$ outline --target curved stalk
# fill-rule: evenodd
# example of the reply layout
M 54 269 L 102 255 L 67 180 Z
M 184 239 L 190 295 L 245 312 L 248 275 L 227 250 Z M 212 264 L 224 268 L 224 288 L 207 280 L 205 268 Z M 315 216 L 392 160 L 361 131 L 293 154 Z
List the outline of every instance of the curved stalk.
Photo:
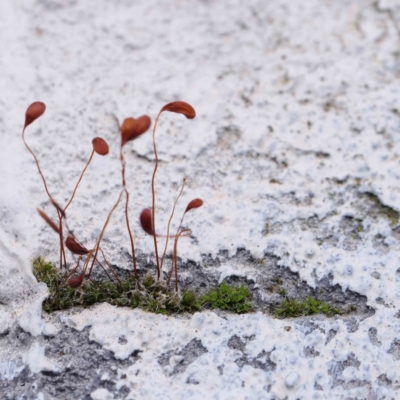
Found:
M 95 152 L 94 149 L 93 149 L 89 159 L 80 176 L 78 181 L 70 198 L 63 210 L 65 212 L 71 203 L 74 197 L 78 187 L 82 179 L 84 174 L 90 163 L 93 157 Z
M 157 116 L 153 129 L 152 138 L 153 136 L 153 145 L 155 157 L 155 165 L 152 177 L 152 226 L 153 232 L 156 232 L 155 227 L 155 177 L 158 166 L 158 156 L 156 147 L 155 136 L 156 129 L 160 115 L 161 115 L 162 109 Z M 160 276 L 160 266 L 158 258 L 158 254 L 157 239 L 156 235 L 153 236 L 154 241 L 155 255 L 156 259 L 157 277 L 159 280 Z
M 98 240 L 93 250 L 90 253 L 89 252 L 87 266 L 89 262 L 93 252 L 94 249 L 95 251 L 95 255 L 94 253 L 93 259 L 89 272 L 89 278 L 90 276 L 95 262 L 97 258 L 97 254 L 99 249 L 100 243 L 104 235 L 107 226 L 113 213 L 117 207 L 124 191 L 122 190 L 119 196 L 117 201 L 113 207 L 108 215 L 108 216 L 102 230 Z
M 168 243 L 170 229 L 170 225 L 176 208 L 177 203 L 182 194 L 186 180 L 186 176 L 183 180 L 181 189 L 176 199 L 175 200 L 171 214 L 171 215 L 168 222 L 166 240 L 163 255 L 161 260 L 160 269 L 161 270 L 162 270 L 163 264 L 166 254 Z
M 167 285 L 169 285 L 172 275 L 173 272 L 175 272 L 175 289 L 177 293 L 178 291 L 178 282 L 177 259 L 177 252 L 178 240 L 180 236 L 190 236 L 193 232 L 189 229 L 184 229 L 178 233 L 175 238 L 174 243 L 173 257 L 172 268 L 171 268 L 167 282 Z
M 34 159 L 37 166 L 38 171 L 42 179 L 45 189 L 46 192 L 50 200 L 53 204 L 57 204 L 54 199 L 50 193 L 48 188 L 47 183 L 40 167 L 39 161 L 38 160 L 35 154 L 31 148 L 30 148 L 25 139 L 25 132 L 26 126 L 25 126 L 22 131 L 22 138 L 25 146 L 29 152 L 30 152 Z M 62 261 L 64 258 L 64 264 L 66 269 L 66 261 L 64 248 L 63 243 L 62 221 L 62 217 L 60 212 L 58 209 L 57 211 L 59 219 L 59 223 L 60 227 L 59 231 L 60 249 L 60 268 L 62 269 L 63 265 Z
M 133 262 L 134 275 L 136 280 L 138 280 L 139 279 L 137 269 L 135 250 L 133 236 L 130 228 L 130 224 L 128 211 L 129 199 L 129 193 L 126 187 L 125 168 L 126 164 L 125 160 L 123 156 L 123 146 L 121 143 L 120 152 L 120 159 L 122 167 L 122 182 L 124 190 L 126 195 L 125 210 L 125 217 L 129 236 L 131 245 L 132 256 Z

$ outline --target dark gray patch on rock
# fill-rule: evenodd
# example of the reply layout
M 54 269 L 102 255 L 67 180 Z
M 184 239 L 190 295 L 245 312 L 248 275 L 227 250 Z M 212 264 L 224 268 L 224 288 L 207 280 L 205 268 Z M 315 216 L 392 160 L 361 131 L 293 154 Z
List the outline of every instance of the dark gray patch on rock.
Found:
M 383 298 L 379 297 L 378 297 L 375 299 L 376 303 L 377 303 L 384 306 L 384 307 L 388 308 L 390 307 L 389 304 L 386 303 Z
M 357 229 L 359 226 L 358 220 L 351 216 L 344 216 L 340 221 L 339 226 L 340 232 L 346 236 L 346 240 L 342 243 L 343 248 L 347 251 L 354 251 L 357 249 L 360 239 L 360 237 Z
M 99 388 L 105 388 L 119 398 L 125 398 L 127 389 L 116 389 L 117 369 L 125 368 L 133 364 L 139 359 L 138 355 L 132 355 L 123 361 L 116 359 L 110 351 L 104 349 L 98 344 L 89 340 L 89 327 L 80 332 L 67 326 L 63 326 L 59 333 L 53 337 L 44 337 L 34 338 L 29 334 L 16 327 L 0 344 L 17 347 L 22 347 L 26 352 L 34 340 L 38 341 L 45 349 L 45 356 L 61 368 L 61 373 L 47 372 L 31 373 L 27 365 L 14 379 L 0 381 L 0 392 L 4 393 L 2 399 L 8 400 L 20 398 L 25 399 L 35 399 L 41 391 L 46 399 L 69 399 L 73 398 L 90 399 L 90 393 Z M 100 379 L 105 372 L 110 377 L 105 380 Z
M 269 352 L 263 350 L 255 357 L 249 357 L 246 353 L 246 343 L 240 339 L 237 335 L 233 335 L 229 340 L 227 344 L 228 347 L 234 350 L 239 350 L 243 355 L 234 361 L 241 368 L 245 365 L 249 365 L 254 368 L 261 369 L 265 371 L 274 371 L 276 368 L 276 364 L 269 358 L 273 350 Z
M 387 254 L 390 250 L 389 246 L 385 243 L 385 240 L 386 238 L 380 234 L 376 234 L 378 235 L 375 235 L 372 242 L 374 249 L 381 253 L 382 254 Z
M 312 346 L 308 346 L 303 348 L 304 356 L 308 358 L 312 358 L 316 357 L 320 355 L 320 352 L 316 351 L 314 347 Z
M 366 399 L 375 399 L 374 394 L 372 388 L 371 383 L 365 380 L 361 380 L 357 379 L 348 381 L 347 382 L 342 378 L 342 374 L 345 369 L 349 367 L 353 367 L 359 369 L 361 363 L 357 358 L 354 353 L 351 352 L 348 356 L 346 360 L 342 361 L 332 362 L 330 367 L 327 373 L 332 376 L 333 381 L 332 384 L 332 388 L 338 386 L 342 386 L 344 390 L 349 390 L 354 389 L 360 387 L 365 387 L 368 389 L 368 393 Z
M 192 384 L 197 385 L 201 382 L 195 378 L 195 374 L 191 374 L 186 380 L 186 384 Z
M 1 331 L 0 332 L 0 337 L 2 337 L 8 335 L 10 332 L 10 328 L 8 327 L 6 328 L 5 328 Z M 2 329 L 1 327 L 0 329 Z
M 331 365 L 328 371 L 328 374 L 332 376 L 333 380 L 332 387 L 335 387 L 341 385 L 343 386 L 345 383 L 341 376 L 344 369 L 351 366 L 356 368 L 358 369 L 360 365 L 360 361 L 357 358 L 353 352 L 351 352 L 348 356 L 346 360 L 342 361 L 332 361 Z
M 336 336 L 337 332 L 336 330 L 332 329 L 330 329 L 327 334 L 325 345 L 326 345 Z
M 400 340 L 396 339 L 391 343 L 391 344 L 390 348 L 387 353 L 391 354 L 397 359 L 395 360 L 400 360 Z
M 366 399 L 375 399 L 371 384 L 371 383 L 365 380 L 354 379 L 346 382 L 341 376 L 341 372 L 346 368 L 350 366 L 356 367 L 358 370 L 359 362 L 353 365 L 346 365 L 347 362 L 353 363 L 349 359 L 346 361 L 336 363 L 338 364 L 343 363 L 340 367 L 341 371 L 328 371 L 328 373 L 332 375 L 333 379 L 333 383 L 332 387 L 338 386 L 342 386 L 346 390 L 350 390 L 361 387 L 365 387 L 368 389 L 368 393 Z M 345 398 L 350 399 L 351 398 Z
M 381 342 L 378 340 L 377 333 L 377 329 L 374 327 L 370 327 L 368 333 L 369 339 L 372 344 L 376 346 L 381 346 Z
M 319 391 L 323 391 L 323 390 L 322 386 L 317 383 L 314 383 L 314 389 Z
M 118 338 L 118 343 L 123 345 L 127 344 L 127 339 L 124 337 L 122 336 Z
M 374 314 L 374 310 L 368 306 L 366 297 L 348 289 L 344 290 L 337 284 L 333 285 L 333 275 L 329 274 L 315 282 L 316 286 L 312 287 L 300 278 L 299 274 L 279 265 L 282 259 L 266 251 L 264 258 L 256 259 L 245 248 L 237 249 L 236 254 L 230 257 L 228 251 L 222 250 L 214 257 L 203 255 L 201 264 L 191 260 L 184 262 L 178 258 L 180 288 L 188 289 L 200 295 L 211 289 L 218 287 L 220 275 L 219 268 L 226 264 L 238 266 L 238 270 L 246 271 L 246 267 L 253 272 L 251 277 L 231 275 L 223 279 L 227 284 L 236 286 L 243 284 L 248 288 L 252 295 L 253 307 L 255 311 L 265 311 L 273 313 L 286 297 L 292 299 L 304 299 L 308 297 L 314 297 L 335 307 L 347 312 L 350 306 L 355 306 L 351 314 L 356 314 L 362 320 Z M 146 254 L 137 251 L 137 262 L 139 270 L 139 277 L 142 278 L 146 273 L 155 271 L 155 266 Z M 112 265 L 120 278 L 125 279 L 133 273 L 131 271 Z M 96 269 L 92 279 L 109 279 L 101 269 Z M 171 263 L 171 256 L 166 256 L 166 264 Z M 167 269 L 163 272 L 165 279 L 167 276 Z M 284 290 L 285 297 L 281 296 Z
M 385 375 L 387 374 L 381 374 L 378 378 L 378 385 L 381 386 L 391 387 L 392 385 L 392 381 Z
M 349 333 L 353 333 L 357 331 L 359 327 L 359 323 L 360 323 L 359 319 L 353 316 L 350 317 L 345 319 L 344 323 L 345 322 L 347 330 Z
M 58 11 L 63 10 L 67 7 L 69 8 L 75 6 L 77 2 L 75 1 L 77 0 L 69 0 L 65 2 L 58 0 L 52 1 L 54 0 L 38 0 L 38 5 L 46 11 L 50 12 L 54 12 Z
M 274 371 L 276 368 L 276 364 L 269 358 L 273 350 L 269 352 L 262 350 L 256 357 L 250 358 L 247 354 L 243 353 L 242 357 L 235 360 L 235 363 L 241 368 L 246 365 L 252 366 L 252 367 L 257 369 L 261 369 L 265 371 Z
M 174 368 L 170 375 L 173 375 L 184 372 L 189 365 L 202 355 L 209 351 L 202 345 L 201 339 L 194 338 L 185 347 L 180 350 L 171 350 L 161 355 L 158 359 L 158 363 L 162 366 L 168 366 L 170 362 L 170 358 L 173 356 L 182 356 L 183 358 Z
M 325 334 L 325 330 L 314 320 L 303 320 L 301 324 L 303 328 L 306 328 L 304 332 L 305 332 L 305 335 L 309 335 L 311 333 L 315 330 L 319 330 L 321 333 Z
M 381 274 L 379 272 L 375 271 L 371 273 L 371 276 L 378 280 L 381 279 Z
M 233 335 L 229 340 L 227 344 L 228 347 L 235 350 L 239 350 L 244 353 L 246 345 L 237 335 Z

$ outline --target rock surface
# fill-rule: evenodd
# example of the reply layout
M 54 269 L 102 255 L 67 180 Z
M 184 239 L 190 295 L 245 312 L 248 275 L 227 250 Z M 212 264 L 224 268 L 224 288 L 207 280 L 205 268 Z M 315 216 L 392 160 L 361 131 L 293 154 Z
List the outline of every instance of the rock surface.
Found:
M 156 2 L 106 1 L 43 0 L 31 1 L 0 1 L 0 94 L 0 397 L 7 399 L 132 399 L 136 398 L 339 399 L 397 399 L 400 395 L 398 365 L 400 358 L 400 187 L 399 183 L 400 127 L 400 8 L 396 0 L 320 1 L 281 0 Z M 190 199 L 202 197 L 205 206 L 188 214 L 185 223 L 194 233 L 180 241 L 181 283 L 196 288 L 221 282 L 245 282 L 254 293 L 257 312 L 240 316 L 208 311 L 188 316 L 168 317 L 101 304 L 89 309 L 42 315 L 41 304 L 47 295 L 46 286 L 36 283 L 31 271 L 32 260 L 39 255 L 58 263 L 58 239 L 34 211 L 37 206 L 55 218 L 32 158 L 20 138 L 26 107 L 36 99 L 47 103 L 46 114 L 27 128 L 26 138 L 38 157 L 54 199 L 65 205 L 91 152 L 91 138 L 101 136 L 111 145 L 108 157 L 95 156 L 68 211 L 68 225 L 88 249 L 95 244 L 107 215 L 121 190 L 118 120 L 148 114 L 154 119 L 164 103 L 182 99 L 194 105 L 198 115 L 193 121 L 176 114 L 162 114 L 156 134 L 160 165 L 156 180 L 158 228 L 165 231 L 172 205 L 185 175 L 188 180 L 177 210 L 173 230 Z M 139 211 L 151 205 L 151 175 L 155 164 L 150 133 L 125 147 L 132 228 L 139 253 L 150 263 L 154 261 L 152 240 L 139 229 Z M 342 306 L 358 306 L 348 317 L 317 317 L 283 320 L 271 318 L 270 309 L 282 298 L 276 287 L 284 288 L 288 297 L 316 295 Z M 110 260 L 122 270 L 131 271 L 130 245 L 122 205 L 115 212 L 102 243 Z

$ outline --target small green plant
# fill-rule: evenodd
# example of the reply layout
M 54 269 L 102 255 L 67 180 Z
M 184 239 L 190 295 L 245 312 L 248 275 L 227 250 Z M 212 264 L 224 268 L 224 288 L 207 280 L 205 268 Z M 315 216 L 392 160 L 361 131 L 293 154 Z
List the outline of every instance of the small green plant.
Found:
M 348 308 L 347 312 L 349 313 L 357 311 L 357 306 L 355 305 L 350 305 Z
M 75 288 L 68 285 L 63 284 L 65 277 L 56 267 L 39 257 L 33 262 L 33 272 L 38 281 L 46 283 L 48 287 L 50 294 L 43 304 L 43 308 L 46 312 L 50 312 L 67 309 L 74 306 L 83 307 L 87 307 L 96 303 L 105 302 L 120 307 L 124 306 L 134 308 L 139 307 L 147 311 L 165 314 L 170 314 L 184 311 L 193 312 L 199 309 L 199 301 L 197 297 L 193 292 L 185 291 L 180 295 L 169 288 L 164 281 L 158 280 L 150 274 L 145 275 L 141 283 L 132 276 L 119 282 L 115 282 L 107 280 L 97 281 L 92 279 L 84 281 L 80 286 Z
M 76 289 L 84 284 L 85 278 L 90 281 L 91 275 L 96 263 L 117 283 L 122 291 L 122 283 L 109 263 L 100 245 L 112 215 L 118 207 L 123 195 L 125 195 L 125 219 L 131 245 L 134 280 L 138 283 L 139 277 L 135 252 L 134 238 L 130 227 L 129 214 L 129 193 L 126 183 L 125 171 L 126 167 L 126 161 L 122 150 L 126 144 L 142 136 L 151 127 L 151 119 L 146 115 L 136 118 L 126 118 L 120 127 L 120 154 L 122 187 L 117 200 L 108 215 L 95 245 L 90 249 L 86 248 L 74 235 L 67 223 L 66 211 L 73 199 L 84 174 L 90 163 L 95 153 L 103 156 L 108 154 L 110 148 L 104 139 L 97 137 L 92 140 L 92 151 L 88 161 L 80 175 L 77 183 L 70 198 L 65 207 L 59 206 L 50 193 L 45 177 L 41 169 L 37 156 L 27 143 L 25 139 L 25 129 L 46 112 L 46 105 L 41 102 L 34 102 L 27 109 L 25 115 L 25 122 L 22 132 L 22 137 L 24 144 L 35 160 L 38 171 L 42 179 L 46 193 L 50 201 L 56 209 L 59 222 L 55 223 L 43 210 L 38 209 L 39 214 L 52 229 L 59 235 L 60 245 L 60 269 L 64 268 L 69 272 L 64 278 L 61 286 L 65 284 L 71 288 Z M 188 205 L 183 215 L 175 235 L 169 235 L 170 225 L 177 202 L 182 193 L 185 182 L 184 178 L 182 188 L 174 204 L 168 226 L 166 235 L 160 235 L 156 233 L 155 220 L 156 201 L 155 196 L 155 179 L 158 166 L 158 157 L 155 138 L 156 128 L 160 117 L 163 112 L 179 113 L 189 119 L 195 118 L 196 112 L 190 104 L 182 101 L 174 101 L 163 106 L 159 112 L 155 121 L 152 135 L 155 160 L 155 164 L 151 182 L 151 196 L 152 208 L 143 210 L 140 216 L 140 222 L 143 230 L 148 234 L 153 236 L 156 268 L 156 281 L 162 280 L 161 272 L 167 249 L 168 241 L 170 237 L 174 239 L 172 266 L 165 285 L 169 285 L 174 272 L 175 290 L 178 294 L 178 284 L 177 251 L 179 238 L 191 235 L 192 231 L 182 226 L 185 214 L 192 209 L 201 207 L 204 202 L 200 199 L 193 199 Z M 102 288 L 87 284 L 88 289 L 85 295 L 89 296 L 86 301 L 97 301 L 103 294 Z M 75 267 L 68 270 L 65 247 L 74 255 L 79 256 Z M 166 238 L 165 248 L 160 263 L 157 241 L 158 237 Z M 66 227 L 68 234 L 67 234 L 64 248 L 64 231 Z M 81 260 L 83 260 L 83 267 L 79 268 Z M 98 260 L 101 254 L 103 261 Z
M 395 209 L 382 203 L 378 196 L 374 193 L 370 192 L 367 192 L 363 194 L 376 206 L 378 213 L 386 217 L 389 221 L 391 226 L 395 226 L 398 224 L 400 215 L 399 214 Z
M 343 311 L 317 299 L 312 297 L 309 297 L 303 300 L 289 299 L 284 300 L 280 306 L 276 309 L 274 313 L 277 317 L 282 318 L 297 317 L 304 316 L 308 316 L 318 314 L 322 314 L 329 317 L 336 315 L 342 315 Z
M 46 262 L 40 257 L 33 262 L 33 273 L 39 282 L 44 282 L 48 287 L 50 294 L 49 298 L 43 303 L 43 309 L 47 312 L 66 309 L 72 307 L 74 303 L 75 290 L 67 285 L 62 285 L 63 282 L 63 278 L 58 269 L 57 269 L 51 264 Z
M 222 310 L 230 311 L 236 313 L 245 313 L 250 311 L 252 307 L 251 303 L 248 301 L 251 296 L 249 291 L 243 284 L 238 287 L 232 287 L 223 282 L 219 287 L 220 288 L 210 290 L 210 292 L 202 296 L 200 300 L 200 304 L 205 307 L 214 309 L 218 308 Z
M 170 289 L 166 282 L 149 273 L 144 276 L 140 283 L 133 275 L 119 282 L 114 282 L 109 280 L 97 281 L 92 279 L 84 281 L 81 285 L 75 288 L 65 284 L 65 274 L 39 256 L 33 263 L 33 272 L 38 281 L 47 284 L 50 294 L 43 304 L 43 308 L 46 312 L 50 312 L 67 309 L 73 307 L 87 307 L 96 303 L 105 302 L 120 307 L 140 308 L 146 311 L 163 314 L 172 314 L 184 312 L 192 313 L 202 309 L 211 309 L 218 308 L 237 313 L 242 313 L 250 311 L 252 306 L 248 300 L 250 296 L 248 289 L 242 285 L 238 288 L 232 287 L 224 283 L 217 289 L 213 289 L 204 295 L 200 297 L 190 290 L 183 290 L 180 294 Z
M 281 288 L 278 290 L 278 294 L 282 296 L 285 296 L 286 294 L 286 290 L 285 288 Z

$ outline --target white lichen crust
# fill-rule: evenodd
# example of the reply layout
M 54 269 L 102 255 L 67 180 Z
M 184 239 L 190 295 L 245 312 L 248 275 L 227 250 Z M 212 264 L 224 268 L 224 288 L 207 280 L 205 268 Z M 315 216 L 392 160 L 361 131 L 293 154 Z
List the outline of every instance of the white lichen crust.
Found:
M 0 393 L 11 399 L 28 393 L 34 398 L 50 398 L 51 376 L 68 376 L 78 353 L 57 354 L 66 331 L 91 354 L 93 365 L 107 365 L 106 370 L 90 371 L 92 398 L 141 398 L 330 399 L 395 399 L 400 397 L 400 234 L 400 103 L 400 8 L 397 0 L 280 0 L 152 2 L 148 1 L 111 1 L 33 0 L 0 1 L 0 285 Z M 205 256 L 215 259 L 223 249 L 232 257 L 240 247 L 249 250 L 254 259 L 254 268 L 224 262 L 219 268 L 220 280 L 233 276 L 257 280 L 269 257 L 297 274 L 307 285 L 318 288 L 318 281 L 330 275 L 333 283 L 364 296 L 375 313 L 367 318 L 303 318 L 299 320 L 278 320 L 262 312 L 238 316 L 204 311 L 185 318 L 147 314 L 140 310 L 117 309 L 106 304 L 43 318 L 40 308 L 48 289 L 35 281 L 30 269 L 32 260 L 39 255 L 58 263 L 58 239 L 36 212 L 36 206 L 55 218 L 32 158 L 23 145 L 21 135 L 26 107 L 37 99 L 47 104 L 46 113 L 26 130 L 26 139 L 36 152 L 54 199 L 65 205 L 90 154 L 92 137 L 101 136 L 110 144 L 110 155 L 94 158 L 68 211 L 68 224 L 88 249 L 95 244 L 104 222 L 121 189 L 118 127 L 115 120 L 148 114 L 154 119 L 161 107 L 172 100 L 186 100 L 196 108 L 197 116 L 193 121 L 172 113 L 163 113 L 156 136 L 160 162 L 156 180 L 157 206 L 157 229 L 164 230 L 184 175 L 187 181 L 173 230 L 190 199 L 202 198 L 205 206 L 187 215 L 185 222 L 194 235 L 179 242 L 179 257 L 201 263 Z M 141 210 L 151 205 L 151 175 L 155 164 L 150 133 L 125 146 L 127 184 L 131 193 L 130 215 L 136 247 L 154 261 L 152 239 L 140 230 L 138 217 Z M 113 215 L 102 245 L 112 263 L 131 270 L 130 246 L 122 206 Z M 79 383 L 75 397 L 90 395 Z M 18 380 L 30 383 L 23 390 Z

